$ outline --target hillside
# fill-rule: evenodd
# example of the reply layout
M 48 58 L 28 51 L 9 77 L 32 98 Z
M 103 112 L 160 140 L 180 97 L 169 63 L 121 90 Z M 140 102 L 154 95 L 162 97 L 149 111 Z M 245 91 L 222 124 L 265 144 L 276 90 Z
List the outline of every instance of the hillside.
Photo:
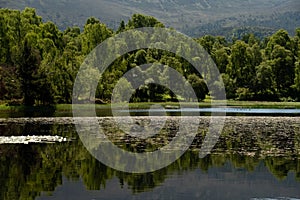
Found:
M 264 36 L 274 32 L 280 28 L 286 29 L 290 34 L 294 34 L 295 27 L 300 27 L 300 0 L 294 0 L 216 0 L 212 1 L 206 0 L 50 0 L 41 0 L 37 1 L 33 0 L 16 0 L 14 1 L 0 0 L 0 7 L 19 9 L 26 7 L 33 7 L 37 9 L 37 13 L 43 17 L 43 19 L 53 21 L 58 25 L 60 29 L 64 29 L 68 26 L 72 26 L 76 25 L 82 27 L 86 20 L 90 16 L 95 16 L 112 28 L 116 29 L 121 20 L 128 20 L 133 13 L 140 13 L 153 16 L 169 27 L 173 27 L 191 36 L 201 36 L 206 34 L 231 36 L 236 34 L 236 30 L 242 32 L 250 27 L 255 32 Z

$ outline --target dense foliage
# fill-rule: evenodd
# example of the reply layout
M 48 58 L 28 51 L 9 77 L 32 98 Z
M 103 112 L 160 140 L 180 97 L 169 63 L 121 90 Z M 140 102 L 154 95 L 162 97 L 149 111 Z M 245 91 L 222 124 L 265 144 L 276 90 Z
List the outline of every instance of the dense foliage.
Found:
M 71 103 L 73 85 L 78 69 L 88 53 L 104 40 L 122 31 L 140 27 L 163 27 L 164 25 L 152 17 L 136 14 L 126 23 L 122 21 L 116 32 L 110 29 L 98 19 L 92 17 L 87 20 L 83 30 L 78 27 L 70 27 L 63 31 L 59 30 L 55 24 L 50 21 L 44 23 L 33 8 L 27 8 L 22 11 L 4 9 L 0 9 L 0 99 L 11 103 L 22 102 L 26 105 L 64 103 Z M 242 39 L 229 42 L 222 36 L 206 36 L 194 39 L 202 45 L 212 57 L 221 73 L 226 87 L 227 98 L 242 100 L 300 100 L 300 94 L 300 29 L 296 29 L 296 33 L 293 38 L 284 30 L 278 30 L 275 34 L 261 41 L 252 34 L 245 34 Z M 171 66 L 183 74 L 195 89 L 199 101 L 209 94 L 201 76 L 191 69 L 191 64 L 175 55 L 155 49 L 142 49 L 122 56 L 114 62 L 101 78 L 96 93 L 96 97 L 101 103 L 110 101 L 112 91 L 116 83 L 125 72 L 142 64 L 151 63 L 160 63 Z M 174 101 L 174 95 L 169 90 L 158 85 L 150 84 L 146 84 L 136 90 L 135 94 L 131 97 L 131 101 Z M 123 87 L 130 87 L 130 83 L 123 80 Z M 97 75 L 91 71 L 91 76 Z

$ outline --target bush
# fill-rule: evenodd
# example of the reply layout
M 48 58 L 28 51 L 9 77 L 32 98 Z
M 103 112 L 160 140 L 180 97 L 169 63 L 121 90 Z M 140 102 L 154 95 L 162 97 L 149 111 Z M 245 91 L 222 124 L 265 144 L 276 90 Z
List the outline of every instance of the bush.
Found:
M 254 95 L 254 93 L 249 90 L 251 89 L 247 88 L 239 88 L 236 90 L 236 94 L 239 96 L 237 96 L 237 100 L 252 100 Z

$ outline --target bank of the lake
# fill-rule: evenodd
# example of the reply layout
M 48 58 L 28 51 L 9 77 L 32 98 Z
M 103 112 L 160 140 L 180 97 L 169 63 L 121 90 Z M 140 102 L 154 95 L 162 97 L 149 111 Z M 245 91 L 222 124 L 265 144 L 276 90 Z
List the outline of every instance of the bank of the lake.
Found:
M 34 106 L 14 105 L 0 104 L 0 118 L 15 117 L 22 117 L 26 116 L 33 117 L 61 117 L 65 116 L 69 117 L 72 116 L 72 104 L 60 104 L 44 106 Z M 300 102 L 278 102 L 256 101 L 239 101 L 229 100 L 227 101 L 214 101 L 216 106 L 227 106 L 228 108 L 251 109 L 300 109 Z M 124 104 L 83 104 L 75 107 L 80 110 L 78 111 L 83 111 L 95 106 L 96 111 L 98 116 L 103 116 L 112 115 L 111 110 L 112 105 L 116 109 L 124 109 Z M 129 108 L 135 110 L 144 109 L 148 109 L 155 105 L 159 105 L 168 110 L 180 108 L 180 104 L 177 102 L 145 102 L 141 103 L 129 103 Z M 211 100 L 206 100 L 201 102 L 185 102 L 181 104 L 188 108 L 190 106 L 192 107 L 199 106 L 199 108 L 212 108 Z

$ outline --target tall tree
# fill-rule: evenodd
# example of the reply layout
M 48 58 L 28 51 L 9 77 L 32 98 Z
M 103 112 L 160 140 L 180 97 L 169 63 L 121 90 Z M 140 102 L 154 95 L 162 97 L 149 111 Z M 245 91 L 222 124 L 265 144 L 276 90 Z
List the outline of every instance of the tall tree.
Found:
M 102 23 L 97 19 L 93 17 L 92 17 L 88 19 L 84 27 L 84 30 L 82 36 L 82 50 L 84 54 L 87 54 L 93 50 L 96 46 L 109 37 L 111 37 L 113 32 L 108 28 L 107 28 L 105 24 Z
M 294 79 L 295 77 L 295 73 L 294 68 L 295 68 L 294 64 L 294 60 L 292 52 L 279 45 L 275 45 L 272 51 L 271 56 L 271 64 L 276 84 L 276 87 L 278 91 L 282 97 L 287 97 L 291 95 L 291 88 L 290 88 L 293 84 Z
M 298 56 L 298 60 L 295 64 L 295 76 L 294 85 L 292 86 L 295 92 L 294 94 L 295 94 L 294 96 L 299 102 L 300 98 L 300 63 L 299 59 L 300 60 Z
M 199 101 L 203 100 L 208 93 L 208 89 L 206 85 L 205 81 L 195 74 L 190 74 L 192 75 L 189 75 L 187 80 L 188 80 L 193 88 L 197 97 Z
M 226 72 L 226 68 L 229 63 L 230 48 L 226 47 L 223 47 L 214 51 L 212 57 L 214 60 L 220 72 L 220 73 L 224 73 Z
M 23 92 L 24 98 L 24 104 L 27 105 L 34 105 L 37 98 L 37 78 L 38 80 L 37 74 L 41 61 L 41 56 L 36 44 L 37 40 L 37 35 L 33 33 L 28 33 L 25 38 L 21 48 L 19 52 L 18 60 L 16 62 L 18 69 L 19 75 L 21 79 L 21 87 Z
M 140 14 L 134 14 L 130 20 L 129 20 L 127 25 L 126 27 L 127 29 L 131 29 L 145 27 L 164 27 L 164 25 L 156 19 L 153 17 Z
M 267 101 L 278 100 L 277 98 L 277 94 L 275 88 L 276 87 L 275 84 L 274 76 L 270 62 L 266 61 L 264 62 L 263 62 L 258 66 L 256 68 L 256 90 L 255 90 L 257 97 L 255 97 L 259 100 L 263 100 Z
M 249 60 L 247 57 L 247 50 L 248 46 L 245 42 L 237 40 L 235 43 L 232 47 L 231 54 L 229 58 L 230 63 L 229 64 L 227 69 L 227 73 L 229 74 L 232 79 L 236 79 L 236 83 L 237 83 L 239 87 L 248 87 L 246 86 L 250 83 L 246 80 L 245 81 L 245 76 L 249 76 L 249 74 L 247 74 L 250 70 L 248 69 L 248 65 L 247 61 Z

